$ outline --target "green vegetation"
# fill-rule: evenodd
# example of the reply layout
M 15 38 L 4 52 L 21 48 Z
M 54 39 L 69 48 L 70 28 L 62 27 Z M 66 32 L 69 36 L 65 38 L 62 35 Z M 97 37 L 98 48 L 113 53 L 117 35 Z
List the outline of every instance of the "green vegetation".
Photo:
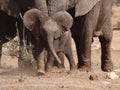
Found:
M 17 40 L 14 39 L 10 41 L 8 46 L 7 47 L 9 50 L 9 55 L 13 57 L 14 58 L 15 57 L 19 58 L 20 61 L 19 61 L 22 65 L 21 64 L 22 67 L 27 66 L 29 66 L 34 67 L 36 64 L 36 60 L 34 58 L 32 50 L 33 49 L 33 45 L 25 46 L 27 45 L 23 46 L 20 46 L 19 44 L 19 40 L 15 39 Z
M 20 60 L 24 63 L 21 63 L 25 65 L 23 66 L 30 66 L 34 67 L 36 65 L 36 61 L 33 56 L 32 49 L 29 45 L 29 49 L 27 51 L 25 47 L 20 47 L 20 53 L 19 51 L 20 58 L 19 56 Z

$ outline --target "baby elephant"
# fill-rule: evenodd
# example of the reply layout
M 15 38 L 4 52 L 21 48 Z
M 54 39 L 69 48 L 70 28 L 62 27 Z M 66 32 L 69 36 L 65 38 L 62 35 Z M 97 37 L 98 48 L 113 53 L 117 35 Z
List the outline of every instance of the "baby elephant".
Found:
M 44 49 L 46 48 L 48 52 L 48 60 L 46 66 L 46 67 L 50 67 L 52 65 L 54 58 L 59 64 L 63 64 L 63 62 L 61 62 L 61 58 L 63 58 L 63 52 L 66 55 L 70 63 L 70 69 L 74 69 L 75 67 L 75 62 L 73 56 L 71 44 L 71 36 L 70 29 L 72 25 L 73 21 L 73 20 L 70 14 L 69 14 L 65 11 L 61 11 L 51 16 L 48 16 L 48 14 L 44 12 L 37 9 L 30 9 L 32 10 L 28 10 L 24 15 L 23 20 L 25 26 L 38 38 L 38 42 L 41 42 L 37 45 L 39 45 L 39 48 L 37 49 L 39 53 L 37 59 L 38 74 L 44 74 L 45 72 L 44 53 Z
M 58 26 L 58 30 L 56 33 L 55 31 L 53 44 L 56 52 L 61 61 L 61 62 L 60 66 L 58 63 L 58 67 L 60 68 L 64 68 L 64 55 L 66 56 L 69 61 L 70 66 L 70 70 L 74 70 L 76 67 L 74 59 L 72 50 L 72 46 L 70 45 L 72 45 L 71 40 L 72 39 L 71 34 L 70 28 L 71 28 L 73 23 L 73 19 L 71 15 L 64 11 L 61 11 L 57 13 L 52 16 L 51 16 L 53 20 L 55 20 L 57 22 Z M 46 69 L 47 71 L 51 71 L 51 69 L 54 63 L 55 58 L 53 56 L 51 52 L 49 52 L 48 55 L 48 57 L 46 65 Z
M 55 65 L 59 68 L 64 69 L 65 68 L 64 65 L 64 54 L 66 56 L 69 61 L 70 66 L 70 70 L 72 70 L 76 69 L 76 67 L 74 59 L 72 50 L 72 46 L 70 45 L 72 45 L 71 40 L 71 34 L 70 30 L 66 30 L 68 31 L 64 31 L 61 35 L 60 37 L 56 38 L 55 37 L 54 43 L 54 47 L 59 58 L 60 58 L 61 62 L 61 64 L 59 64 L 56 62 L 54 62 L 55 60 L 51 52 L 49 54 L 48 52 L 48 57 L 46 65 L 46 69 L 47 71 L 51 71 L 53 65 Z M 64 30 L 63 28 L 62 30 Z

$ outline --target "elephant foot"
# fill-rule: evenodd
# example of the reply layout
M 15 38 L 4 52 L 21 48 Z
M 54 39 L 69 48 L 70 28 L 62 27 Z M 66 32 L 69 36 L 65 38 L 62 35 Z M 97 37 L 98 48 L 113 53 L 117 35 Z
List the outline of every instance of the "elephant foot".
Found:
M 46 66 L 45 70 L 46 72 L 50 72 L 52 70 L 52 66 Z
M 55 73 L 61 72 L 65 69 L 64 68 L 60 68 L 55 66 L 51 66 L 53 67 L 46 68 L 46 72 L 50 72 Z
M 83 61 L 78 63 L 78 67 L 79 71 L 87 71 L 85 72 L 91 71 L 91 64 L 90 60 L 85 60 Z
M 70 68 L 70 72 L 69 70 L 68 74 L 73 73 L 74 74 L 80 70 L 77 69 L 77 65 L 75 66 Z
M 113 71 L 113 64 L 111 60 L 106 60 L 108 61 L 103 62 L 101 66 L 102 71 L 109 72 L 109 71 Z
M 66 66 L 62 65 L 57 66 L 60 68 L 58 69 L 64 70 L 66 68 L 64 67 Z
M 75 65 L 74 65 L 70 67 L 70 71 L 74 71 L 77 70 L 77 66 Z
M 81 71 L 85 71 L 87 72 L 91 71 L 91 67 L 89 66 L 82 66 L 78 68 L 80 72 Z
M 45 71 L 43 70 L 38 69 L 37 71 L 37 75 L 41 76 L 44 75 L 45 75 Z

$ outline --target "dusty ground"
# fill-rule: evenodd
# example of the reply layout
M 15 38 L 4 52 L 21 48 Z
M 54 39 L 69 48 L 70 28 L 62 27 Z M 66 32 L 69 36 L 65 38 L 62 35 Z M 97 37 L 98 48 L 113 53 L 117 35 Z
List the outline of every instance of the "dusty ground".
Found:
M 17 60 L 17 58 L 13 58 L 7 54 L 8 52 L 9 51 L 4 48 L 3 48 L 2 63 L 6 67 L 10 67 L 7 69 L 0 69 L 0 90 L 62 90 L 60 89 L 65 90 L 120 90 L 120 79 L 112 80 L 107 78 L 107 74 L 109 73 L 102 72 L 100 68 L 101 63 L 100 62 L 100 46 L 97 38 L 95 38 L 95 41 L 92 46 L 92 71 L 90 72 L 82 72 L 76 71 L 72 73 L 65 72 L 68 70 L 68 65 L 66 60 L 66 71 L 62 72 L 46 73 L 46 75 L 44 76 L 37 76 L 36 74 L 36 70 L 34 69 L 29 68 L 23 69 L 17 69 L 18 65 Z M 114 65 L 114 69 L 115 69 L 118 76 L 120 76 L 120 31 L 114 31 L 112 46 L 112 58 Z M 117 22 L 120 21 L 120 7 L 113 7 L 113 11 L 114 13 L 112 18 L 113 26 L 114 27 L 115 27 Z M 97 76 L 97 80 L 91 80 L 89 79 L 90 75 L 95 75 Z M 76 59 L 77 59 L 76 54 L 74 43 L 73 44 L 73 51 Z M 77 64 L 77 61 L 76 62 Z

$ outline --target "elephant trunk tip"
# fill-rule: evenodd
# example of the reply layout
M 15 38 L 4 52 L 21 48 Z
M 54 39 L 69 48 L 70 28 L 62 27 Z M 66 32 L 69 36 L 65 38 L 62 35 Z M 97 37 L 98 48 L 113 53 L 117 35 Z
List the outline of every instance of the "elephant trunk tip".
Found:
M 58 63 L 61 64 L 61 60 L 59 59 L 57 59 Z

